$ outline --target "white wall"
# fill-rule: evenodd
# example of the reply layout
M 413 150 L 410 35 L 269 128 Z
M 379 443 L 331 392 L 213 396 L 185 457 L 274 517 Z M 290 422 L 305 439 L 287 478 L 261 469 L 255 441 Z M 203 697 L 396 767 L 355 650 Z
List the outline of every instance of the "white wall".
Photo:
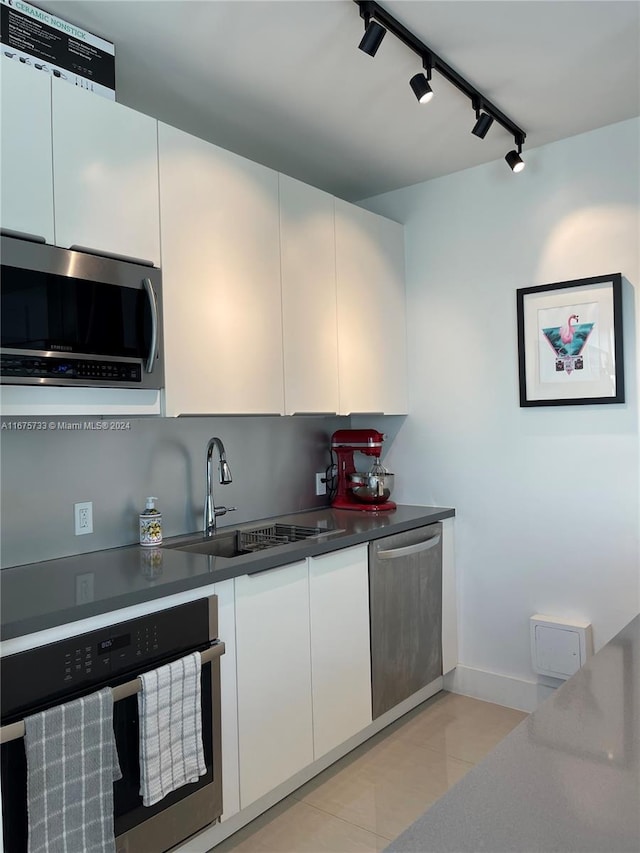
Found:
M 406 224 L 410 412 L 384 461 L 396 474 L 396 501 L 456 506 L 456 556 L 459 584 L 460 652 L 457 686 L 462 691 L 522 707 L 533 707 L 540 696 L 530 664 L 528 618 L 536 612 L 591 620 L 597 650 L 640 610 L 639 527 L 638 370 L 635 339 L 640 311 L 639 207 L 640 121 L 634 119 L 527 152 L 525 171 L 514 176 L 502 160 L 367 200 L 363 205 Z M 626 404 L 519 408 L 516 326 L 516 288 L 611 273 L 623 273 Z

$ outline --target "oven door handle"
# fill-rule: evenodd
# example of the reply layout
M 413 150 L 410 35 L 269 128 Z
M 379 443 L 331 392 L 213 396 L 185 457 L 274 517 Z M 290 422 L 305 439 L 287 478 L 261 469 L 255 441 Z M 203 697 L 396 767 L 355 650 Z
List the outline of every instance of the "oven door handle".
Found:
M 140 679 L 137 677 L 121 685 L 112 688 L 113 700 L 115 702 L 134 695 L 141 691 L 142 685 Z M 0 744 L 21 738 L 25 733 L 25 727 L 24 720 L 23 720 L 0 727 Z M 218 641 L 208 648 L 201 652 L 201 661 L 203 665 L 221 657 L 225 652 L 225 646 L 224 642 Z

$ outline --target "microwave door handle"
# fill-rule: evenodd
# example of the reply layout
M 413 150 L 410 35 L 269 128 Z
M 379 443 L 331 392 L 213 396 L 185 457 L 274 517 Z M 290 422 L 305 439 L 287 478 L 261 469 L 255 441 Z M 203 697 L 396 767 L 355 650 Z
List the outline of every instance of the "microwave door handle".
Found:
M 152 331 L 151 342 L 147 361 L 145 369 L 148 374 L 152 373 L 154 368 L 158 347 L 158 317 L 157 298 L 151 282 L 149 278 L 143 278 L 143 284 L 148 297 L 151 311 L 152 325 Z

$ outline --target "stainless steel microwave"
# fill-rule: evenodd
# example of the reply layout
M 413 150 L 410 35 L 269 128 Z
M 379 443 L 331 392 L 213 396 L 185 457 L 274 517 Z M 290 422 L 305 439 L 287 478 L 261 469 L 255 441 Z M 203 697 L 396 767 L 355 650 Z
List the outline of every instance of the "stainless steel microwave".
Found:
M 82 386 L 157 389 L 164 387 L 164 371 L 162 329 L 162 294 L 161 271 L 149 263 L 116 256 L 104 256 L 3 235 L 0 239 L 0 380 L 1 384 Z

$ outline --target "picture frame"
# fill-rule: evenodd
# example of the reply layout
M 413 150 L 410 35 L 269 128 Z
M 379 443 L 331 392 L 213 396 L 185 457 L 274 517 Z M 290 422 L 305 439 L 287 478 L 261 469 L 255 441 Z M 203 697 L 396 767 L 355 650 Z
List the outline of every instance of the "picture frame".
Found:
M 623 361 L 622 298 L 622 277 L 620 273 L 517 289 L 517 323 L 520 407 L 625 403 Z

